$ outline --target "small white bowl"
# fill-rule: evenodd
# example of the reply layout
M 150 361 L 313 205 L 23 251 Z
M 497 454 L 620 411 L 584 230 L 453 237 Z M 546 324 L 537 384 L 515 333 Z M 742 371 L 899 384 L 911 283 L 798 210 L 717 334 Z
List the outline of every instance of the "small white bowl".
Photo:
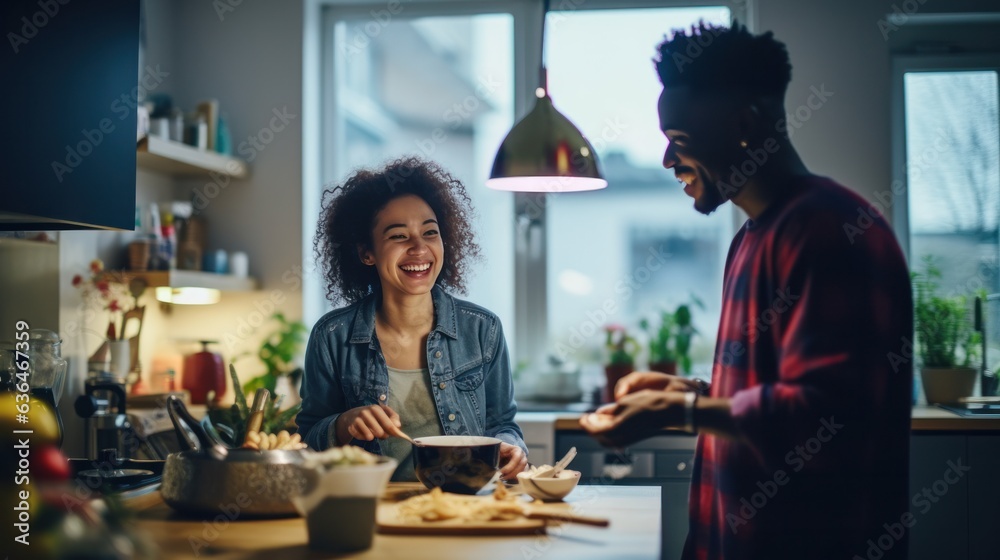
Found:
M 523 472 L 517 475 L 519 483 L 526 493 L 535 498 L 542 501 L 559 501 L 566 497 L 578 485 L 581 475 L 580 471 L 562 470 L 557 478 L 532 478 L 529 473 Z

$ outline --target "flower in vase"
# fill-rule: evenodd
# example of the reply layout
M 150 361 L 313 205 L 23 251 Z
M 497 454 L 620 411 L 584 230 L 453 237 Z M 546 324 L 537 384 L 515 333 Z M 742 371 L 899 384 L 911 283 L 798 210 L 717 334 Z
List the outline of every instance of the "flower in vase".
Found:
M 109 323 L 108 330 L 109 338 L 114 338 L 114 333 L 121 333 L 124 313 L 131 308 L 129 304 L 132 297 L 128 285 L 128 281 L 119 273 L 105 272 L 103 262 L 99 259 L 94 259 L 89 266 L 90 276 L 86 277 L 78 274 L 73 277 L 71 283 L 79 291 L 85 307 L 91 309 L 100 309 L 109 312 Z

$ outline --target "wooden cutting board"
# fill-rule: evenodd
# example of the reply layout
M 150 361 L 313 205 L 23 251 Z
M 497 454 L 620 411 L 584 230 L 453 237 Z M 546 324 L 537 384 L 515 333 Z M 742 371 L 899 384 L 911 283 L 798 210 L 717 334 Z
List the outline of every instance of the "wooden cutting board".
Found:
M 521 535 L 545 534 L 546 521 L 541 519 L 518 518 L 511 520 L 504 520 L 473 522 L 452 519 L 440 521 L 413 521 L 401 519 L 398 513 L 399 503 L 382 502 L 377 507 L 377 531 L 382 534 L 435 535 L 474 536 Z M 491 496 L 480 496 L 484 500 L 492 500 Z

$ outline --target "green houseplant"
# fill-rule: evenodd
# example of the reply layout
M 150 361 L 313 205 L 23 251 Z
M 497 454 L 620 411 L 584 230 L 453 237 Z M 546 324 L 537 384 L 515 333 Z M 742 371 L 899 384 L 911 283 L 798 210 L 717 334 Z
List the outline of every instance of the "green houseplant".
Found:
M 274 395 L 280 377 L 286 376 L 292 384 L 297 383 L 302 374 L 302 369 L 294 364 L 295 359 L 301 351 L 304 343 L 307 330 L 304 324 L 300 321 L 289 321 L 281 312 L 272 315 L 272 319 L 279 323 L 278 328 L 264 339 L 258 351 L 258 356 L 267 369 L 265 373 L 247 382 L 243 388 L 245 393 L 251 395 L 260 387 L 266 388 Z
M 214 408 L 209 410 L 209 417 L 219 430 L 221 436 L 236 446 L 242 443 L 249 411 L 248 396 L 251 401 L 257 389 L 265 388 L 272 394 L 266 406 L 261 430 L 267 433 L 275 433 L 286 428 L 301 408 L 297 393 L 293 395 L 295 386 L 304 371 L 293 362 L 303 349 L 307 329 L 301 321 L 289 321 L 281 312 L 273 314 L 272 318 L 279 326 L 262 342 L 257 355 L 266 368 L 265 372 L 241 385 L 233 367 L 230 371 L 235 393 L 235 402 L 230 408 Z M 285 410 L 281 408 L 290 394 L 294 404 Z
M 914 318 L 918 352 L 921 359 L 921 380 L 928 403 L 952 403 L 972 394 L 978 371 L 971 366 L 978 355 L 979 333 L 973 329 L 969 319 L 969 300 L 965 295 L 945 296 L 938 293 L 941 272 L 931 256 L 924 256 L 924 272 L 911 272 L 914 289 Z
M 648 334 L 649 366 L 650 370 L 671 374 L 676 374 L 679 366 L 681 371 L 684 375 L 689 375 L 691 371 L 691 359 L 690 355 L 691 339 L 698 332 L 692 323 L 691 307 L 696 306 L 701 309 L 705 309 L 703 303 L 697 298 L 692 295 L 691 304 L 681 304 L 673 311 L 662 311 L 659 317 L 660 321 L 659 325 L 654 327 L 650 321 L 644 318 L 640 322 L 640 327 Z

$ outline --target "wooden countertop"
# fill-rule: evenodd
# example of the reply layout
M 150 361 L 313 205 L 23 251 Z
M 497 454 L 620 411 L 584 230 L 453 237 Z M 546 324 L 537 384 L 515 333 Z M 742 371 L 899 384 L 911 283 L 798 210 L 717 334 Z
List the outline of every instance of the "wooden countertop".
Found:
M 345 555 L 322 554 L 308 548 L 305 521 L 299 517 L 273 520 L 241 520 L 212 522 L 178 517 L 159 499 L 148 499 L 132 505 L 137 511 L 137 523 L 161 549 L 161 559 L 192 558 L 196 556 L 195 545 L 205 543 L 196 554 L 217 559 L 239 559 L 362 558 L 366 559 L 405 558 L 412 560 L 478 559 L 543 557 L 548 560 L 627 558 L 634 559 L 655 559 L 660 557 L 660 488 L 653 487 L 581 485 L 565 499 L 578 513 L 608 518 L 612 524 L 607 528 L 570 524 L 550 527 L 547 535 L 490 537 L 422 536 L 376 534 L 371 548 L 362 552 Z
M 935 406 L 929 405 L 917 405 L 912 408 L 911 421 L 911 431 L 1000 431 L 1000 418 L 989 418 L 963 417 Z M 581 430 L 578 421 L 582 414 L 566 412 L 553 413 L 555 429 L 568 431 Z

